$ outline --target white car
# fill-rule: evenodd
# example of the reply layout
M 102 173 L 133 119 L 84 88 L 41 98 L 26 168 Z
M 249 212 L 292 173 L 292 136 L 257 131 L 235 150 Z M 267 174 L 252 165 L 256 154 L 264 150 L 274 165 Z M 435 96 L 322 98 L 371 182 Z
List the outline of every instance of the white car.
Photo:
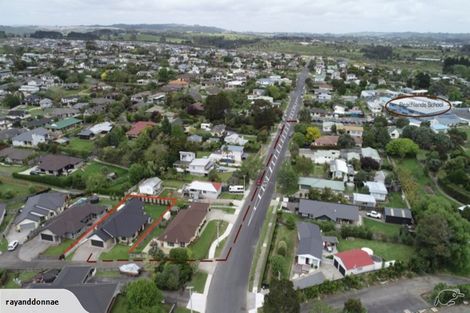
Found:
M 367 212 L 367 216 L 370 217 L 378 219 L 381 219 L 382 216 L 381 213 L 374 211 L 370 211 L 372 212 Z
M 11 242 L 8 245 L 8 251 L 14 251 L 18 246 L 19 245 L 19 241 L 17 240 L 15 240 Z

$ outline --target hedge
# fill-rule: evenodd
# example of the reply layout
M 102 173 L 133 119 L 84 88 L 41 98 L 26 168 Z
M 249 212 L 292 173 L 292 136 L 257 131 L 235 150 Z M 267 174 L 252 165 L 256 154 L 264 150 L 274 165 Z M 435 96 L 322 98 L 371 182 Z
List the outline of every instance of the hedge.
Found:
M 460 186 L 450 182 L 447 179 L 443 178 L 438 178 L 438 183 L 441 188 L 448 194 L 461 202 L 466 203 L 470 203 L 470 192 Z

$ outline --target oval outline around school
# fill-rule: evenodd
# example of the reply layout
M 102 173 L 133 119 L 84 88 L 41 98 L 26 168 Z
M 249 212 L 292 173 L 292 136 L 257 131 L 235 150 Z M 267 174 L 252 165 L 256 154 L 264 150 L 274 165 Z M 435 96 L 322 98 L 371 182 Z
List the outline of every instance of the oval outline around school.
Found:
M 403 95 L 394 98 L 386 102 L 385 107 L 384 105 L 384 110 L 391 114 L 404 117 L 416 118 L 431 117 L 440 115 L 444 114 L 448 112 L 452 109 L 452 104 L 447 100 L 443 98 L 437 96 L 425 95 Z M 405 99 L 406 98 L 426 98 L 434 100 L 440 100 L 444 102 L 445 103 L 447 103 L 448 107 L 445 111 L 441 111 L 436 113 L 426 114 L 407 114 L 399 113 L 393 110 L 388 107 L 391 102 L 401 99 Z

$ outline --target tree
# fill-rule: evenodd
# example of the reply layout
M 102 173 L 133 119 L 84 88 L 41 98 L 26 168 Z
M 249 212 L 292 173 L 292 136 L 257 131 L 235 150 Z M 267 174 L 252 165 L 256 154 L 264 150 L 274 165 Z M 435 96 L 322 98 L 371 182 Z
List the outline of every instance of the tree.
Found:
M 430 75 L 420 72 L 415 76 L 414 82 L 414 86 L 417 88 L 422 89 L 428 89 L 430 86 L 431 79 Z
M 263 310 L 264 313 L 300 313 L 300 305 L 295 291 L 293 287 L 293 283 L 286 279 L 279 280 L 273 279 L 270 286 L 270 291 L 268 295 L 266 295 Z
M 13 108 L 21 104 L 21 100 L 18 96 L 10 94 L 8 94 L 3 100 L 2 102 L 3 106 L 7 107 L 8 108 Z
M 145 169 L 143 165 L 139 163 L 133 163 L 129 169 L 129 179 L 132 185 L 134 185 L 138 183 L 141 179 L 145 177 Z
M 295 142 L 291 142 L 289 146 L 289 150 L 291 157 L 292 158 L 294 159 L 298 157 L 299 155 L 299 147 Z
M 366 313 L 367 311 L 363 306 L 360 300 L 361 299 L 353 299 L 349 298 L 344 304 L 343 313 Z
M 175 77 L 175 73 L 173 71 L 166 69 L 168 68 L 163 67 L 158 71 L 157 78 L 159 82 L 163 82 L 166 83 L 172 79 L 176 78 Z
M 98 192 L 100 189 L 105 188 L 109 185 L 108 180 L 107 182 L 106 176 L 101 173 L 92 173 L 87 177 L 86 182 L 86 189 L 87 193 L 89 193 Z
M 126 292 L 126 296 L 128 303 L 129 309 L 138 308 L 142 308 L 158 306 L 160 305 L 163 298 L 161 291 L 157 288 L 154 282 L 148 279 L 140 279 L 132 282 L 127 285 Z
M 406 118 L 401 117 L 396 120 L 396 125 L 398 128 L 402 128 L 409 125 L 409 120 Z
M 278 177 L 278 181 L 279 189 L 281 193 L 286 195 L 290 195 L 298 191 L 298 176 L 296 172 L 294 170 L 291 165 L 286 162 L 281 166 Z
M 216 95 L 210 95 L 206 97 L 205 114 L 206 118 L 212 121 L 218 121 L 223 120 L 226 112 L 230 109 L 231 105 L 230 100 L 226 94 L 222 92 Z
M 296 226 L 295 218 L 290 214 L 289 214 L 286 219 L 285 223 L 286 227 L 290 230 L 294 230 Z
M 379 170 L 380 166 L 380 163 L 374 159 L 369 157 L 363 157 L 365 158 L 361 158 L 360 162 L 361 164 L 361 168 L 367 171 L 375 170 Z
M 301 133 L 299 132 L 295 132 L 292 138 L 292 142 L 296 144 L 299 147 L 304 147 L 306 144 L 306 140 L 305 136 Z
M 284 257 L 286 256 L 287 246 L 286 242 L 285 241 L 281 241 L 278 243 L 277 252 L 278 254 Z
M 253 125 L 256 129 L 271 128 L 277 120 L 277 114 L 272 105 L 268 101 L 264 100 L 256 100 L 253 105 L 252 108 Z
M 185 248 L 174 248 L 170 250 L 169 256 L 172 261 L 179 263 L 186 263 L 189 258 L 189 254 L 187 249 Z
M 299 116 L 299 121 L 302 123 L 310 123 L 311 121 L 311 114 L 309 109 L 305 108 L 301 110 L 300 109 Z
M 295 159 L 295 162 L 294 167 L 297 173 L 304 175 L 302 176 L 307 176 L 314 170 L 314 166 L 311 160 L 311 159 L 308 158 L 304 156 L 300 156 Z
M 308 127 L 307 130 L 305 137 L 306 137 L 307 142 L 311 142 L 310 143 L 314 141 L 320 137 L 321 137 L 321 133 L 319 129 L 316 127 Z
M 339 135 L 339 137 L 337 143 L 337 147 L 341 149 L 347 149 L 355 147 L 356 144 L 352 136 L 346 133 Z
M 411 139 L 407 138 L 399 138 L 389 142 L 386 147 L 386 151 L 389 155 L 398 156 L 402 158 L 406 156 L 414 156 L 418 153 L 419 149 L 418 145 L 414 143 Z

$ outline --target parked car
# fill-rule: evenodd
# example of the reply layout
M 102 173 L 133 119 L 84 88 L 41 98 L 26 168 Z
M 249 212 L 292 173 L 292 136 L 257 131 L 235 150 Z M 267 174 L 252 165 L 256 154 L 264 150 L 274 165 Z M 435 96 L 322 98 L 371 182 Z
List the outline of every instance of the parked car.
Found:
M 381 213 L 374 211 L 370 211 L 372 212 L 367 212 L 367 216 L 370 217 L 378 219 L 381 219 L 382 216 Z
M 19 245 L 19 241 L 17 240 L 15 240 L 11 242 L 8 245 L 8 251 L 14 251 L 18 246 Z

